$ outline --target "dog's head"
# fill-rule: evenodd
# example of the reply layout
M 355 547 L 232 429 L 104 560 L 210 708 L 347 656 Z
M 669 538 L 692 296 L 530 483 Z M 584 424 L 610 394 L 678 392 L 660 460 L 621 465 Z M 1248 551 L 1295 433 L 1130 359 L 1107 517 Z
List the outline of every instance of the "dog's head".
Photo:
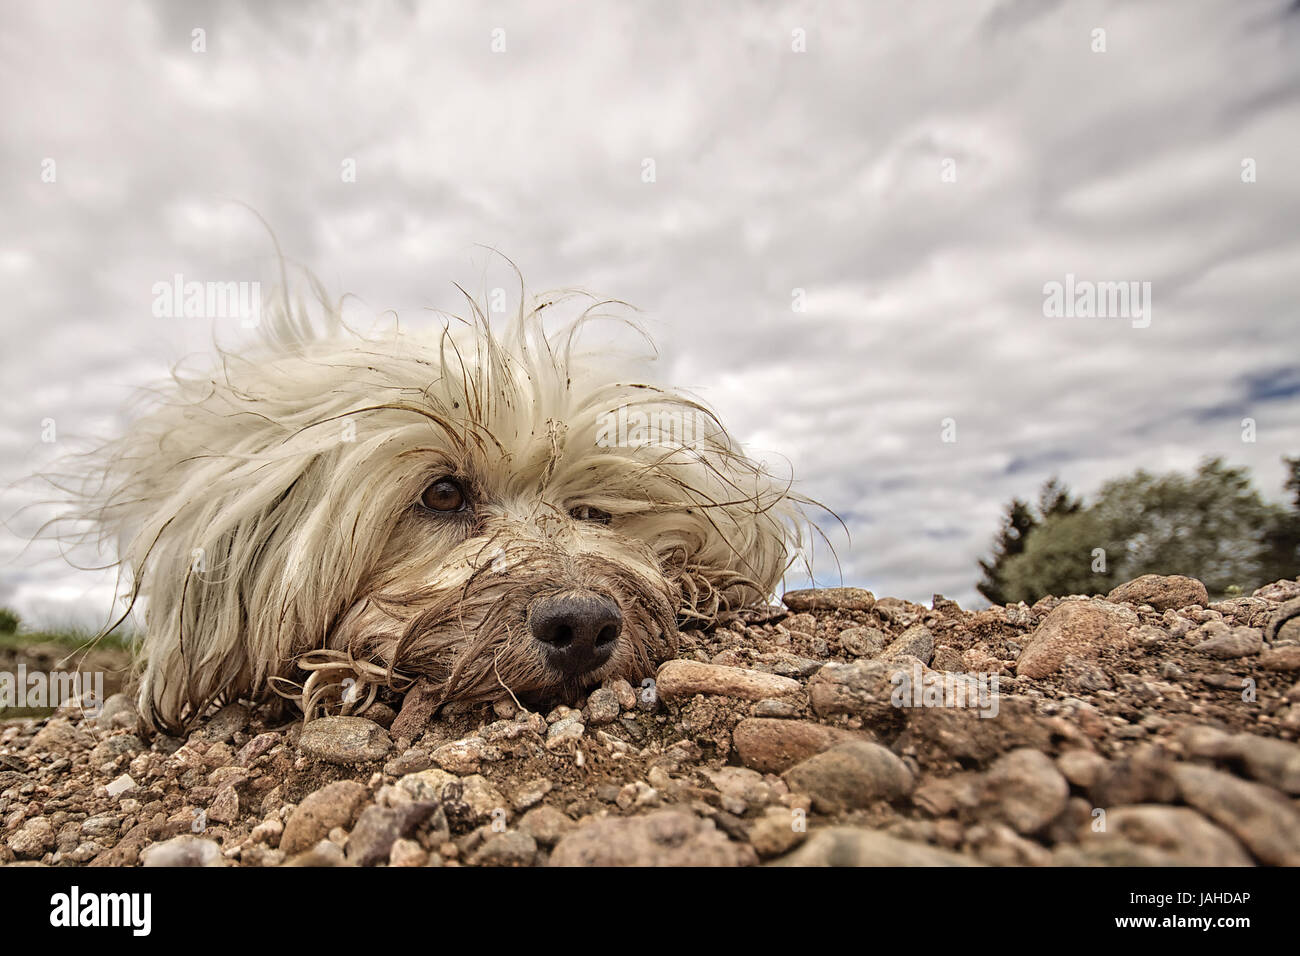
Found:
M 441 700 L 562 700 L 611 676 L 640 680 L 676 648 L 678 626 L 771 595 L 799 533 L 799 500 L 740 449 L 704 405 L 665 389 L 612 378 L 609 357 L 579 352 L 578 335 L 593 309 L 548 335 L 544 324 L 553 307 L 521 312 L 498 334 L 478 309 L 472 321 L 429 333 L 347 334 L 330 308 L 332 332 L 308 334 L 301 315 L 287 308 L 273 323 L 275 346 L 242 355 L 226 353 L 212 375 L 176 377 L 157 405 L 106 451 L 106 475 L 89 516 L 118 539 L 130 597 L 146 605 L 141 711 L 152 724 L 174 729 L 216 700 L 263 695 L 273 681 L 301 680 L 305 670 L 402 688 L 418 679 Z

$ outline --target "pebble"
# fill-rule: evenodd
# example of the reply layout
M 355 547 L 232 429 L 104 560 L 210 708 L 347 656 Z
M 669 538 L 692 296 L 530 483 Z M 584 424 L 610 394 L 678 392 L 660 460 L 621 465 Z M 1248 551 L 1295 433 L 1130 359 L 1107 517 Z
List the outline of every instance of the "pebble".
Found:
M 786 771 L 782 777 L 792 790 L 809 795 L 817 811 L 828 814 L 867 807 L 879 800 L 895 801 L 910 793 L 914 784 L 913 774 L 904 762 L 890 750 L 877 744 L 860 741 L 840 743 L 829 750 L 805 760 Z
M 223 707 L 190 736 L 190 740 L 202 740 L 212 743 L 221 743 L 228 742 L 237 733 L 243 730 L 249 724 L 250 712 L 246 706 L 236 702 Z
M 534 806 L 538 803 L 551 791 L 553 784 L 548 778 L 536 778 L 520 785 L 514 792 L 512 804 L 517 811 L 522 811 Z
M 332 716 L 317 719 L 305 724 L 298 745 L 303 754 L 313 759 L 344 765 L 373 762 L 382 759 L 392 748 L 392 742 L 387 732 L 376 723 L 365 718 L 345 716 Z
M 722 805 L 724 809 L 738 816 L 742 816 L 750 810 L 762 808 L 773 801 L 772 789 L 761 774 L 753 770 L 741 767 L 725 766 L 715 770 L 704 770 L 705 774 L 722 796 Z
M 586 726 L 582 723 L 580 714 L 575 713 L 560 719 L 549 726 L 546 737 L 546 746 L 548 750 L 554 751 L 564 749 L 572 746 L 582 739 Z
M 1201 726 L 1186 729 L 1180 737 L 1189 756 L 1209 758 L 1238 765 L 1253 779 L 1292 795 L 1300 795 L 1300 745 L 1294 743 L 1247 733 L 1230 734 L 1211 727 Z
M 398 838 L 392 845 L 389 855 L 389 865 L 395 867 L 424 867 L 428 861 L 428 852 L 415 840 L 407 838 Z
M 113 780 L 104 787 L 111 797 L 117 797 L 125 793 L 135 790 L 137 785 L 129 774 L 123 774 Z
M 429 753 L 424 750 L 416 748 L 409 748 L 400 755 L 390 760 L 384 765 L 383 772 L 388 775 L 401 777 L 406 774 L 418 772 L 429 768 L 432 764 Z

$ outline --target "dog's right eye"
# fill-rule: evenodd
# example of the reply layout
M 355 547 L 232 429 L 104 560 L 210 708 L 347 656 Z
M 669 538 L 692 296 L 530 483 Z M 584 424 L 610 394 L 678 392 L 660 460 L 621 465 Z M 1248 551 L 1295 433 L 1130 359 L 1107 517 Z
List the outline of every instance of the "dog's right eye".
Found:
M 466 496 L 463 489 L 459 483 L 451 479 L 443 478 L 434 482 L 426 488 L 421 498 L 421 503 L 431 511 L 442 513 L 458 512 L 464 510 L 466 503 Z

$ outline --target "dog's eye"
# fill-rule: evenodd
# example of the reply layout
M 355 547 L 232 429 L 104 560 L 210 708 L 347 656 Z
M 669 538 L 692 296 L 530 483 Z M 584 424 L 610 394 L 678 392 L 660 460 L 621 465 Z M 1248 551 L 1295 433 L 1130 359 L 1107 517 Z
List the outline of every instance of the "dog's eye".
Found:
M 421 503 L 427 508 L 432 511 L 445 513 L 462 511 L 466 505 L 466 496 L 460 484 L 450 478 L 444 478 L 434 482 L 426 488 L 421 498 Z
M 570 509 L 570 515 L 577 520 L 594 522 L 602 524 L 608 524 L 612 517 L 609 513 L 593 507 L 585 505 L 580 505 Z

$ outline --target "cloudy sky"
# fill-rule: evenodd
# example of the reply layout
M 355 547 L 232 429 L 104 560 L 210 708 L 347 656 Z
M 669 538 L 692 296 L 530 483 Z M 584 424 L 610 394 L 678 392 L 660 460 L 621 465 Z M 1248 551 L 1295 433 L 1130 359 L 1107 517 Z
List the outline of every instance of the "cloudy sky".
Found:
M 458 309 L 455 283 L 482 285 L 495 248 L 519 265 L 531 289 L 578 286 L 636 304 L 662 347 L 660 377 L 694 389 L 757 454 L 788 459 L 803 491 L 840 513 L 852 537 L 831 529 L 845 582 L 920 601 L 938 591 L 977 607 L 976 569 L 1011 495 L 1030 496 L 1053 473 L 1083 494 L 1132 469 L 1188 469 L 1207 453 L 1252 466 L 1266 495 L 1281 498 L 1281 454 L 1300 452 L 1300 15 L 1288 0 L 980 0 L 898 3 L 363 3 L 351 5 L 20 0 L 0 6 L 0 330 L 0 514 L 0 601 L 43 623 L 104 618 L 112 587 L 105 573 L 70 570 L 50 545 L 22 546 L 28 523 L 12 516 L 36 495 L 21 479 L 119 424 L 129 395 L 211 341 L 212 322 L 154 317 L 152 285 L 173 275 L 220 280 L 268 276 L 268 234 L 242 203 L 266 217 L 286 253 L 376 312 L 394 307 L 406 322 L 428 321 L 428 308 Z M 1044 317 L 1045 283 L 1150 282 L 1149 320 Z M 819 583 L 840 583 L 834 564 L 818 561 Z M 1242 442 L 1242 417 L 1256 419 L 1256 441 Z M 56 442 L 41 441 L 47 418 L 57 424 Z

